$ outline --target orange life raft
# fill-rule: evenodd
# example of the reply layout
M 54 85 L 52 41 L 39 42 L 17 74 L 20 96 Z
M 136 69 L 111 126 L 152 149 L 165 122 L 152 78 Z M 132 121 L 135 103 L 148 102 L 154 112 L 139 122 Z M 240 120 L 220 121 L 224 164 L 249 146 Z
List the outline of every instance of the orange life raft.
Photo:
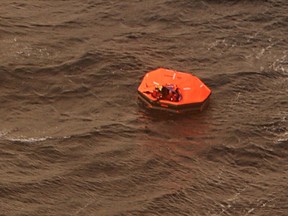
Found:
M 164 110 L 177 113 L 181 113 L 191 111 L 202 111 L 208 103 L 209 98 L 211 94 L 211 90 L 198 78 L 189 73 L 182 72 L 161 68 L 146 73 L 138 89 L 138 96 L 145 106 L 151 109 Z

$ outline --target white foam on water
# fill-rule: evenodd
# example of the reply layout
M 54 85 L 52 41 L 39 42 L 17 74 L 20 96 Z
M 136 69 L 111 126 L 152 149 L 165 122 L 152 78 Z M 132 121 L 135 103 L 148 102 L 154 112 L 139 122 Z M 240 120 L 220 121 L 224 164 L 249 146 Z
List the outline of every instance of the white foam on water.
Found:
M 0 131 L 0 138 L 4 137 L 10 132 L 7 131 Z
M 277 143 L 284 143 L 288 142 L 288 131 L 287 131 L 283 133 L 279 139 L 279 136 L 276 142 Z
M 19 142 L 28 143 L 40 142 L 44 141 L 48 139 L 52 139 L 52 137 L 45 137 L 35 138 L 33 137 L 29 138 L 23 137 L 19 137 L 21 138 L 8 138 L 7 140 L 15 142 Z
M 27 137 L 22 136 L 18 137 L 7 137 L 4 139 L 10 141 L 14 142 L 31 143 L 42 142 L 47 140 L 58 139 L 67 139 L 71 138 L 71 136 L 55 137 L 48 136 L 42 137 Z

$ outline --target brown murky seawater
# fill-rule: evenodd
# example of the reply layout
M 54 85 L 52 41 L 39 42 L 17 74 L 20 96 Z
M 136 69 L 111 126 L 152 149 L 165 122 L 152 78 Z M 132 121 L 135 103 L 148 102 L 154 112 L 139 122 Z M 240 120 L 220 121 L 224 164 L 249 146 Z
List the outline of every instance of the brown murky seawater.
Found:
M 288 2 L 284 0 L 181 0 L 135 0 L 131 1 L 111 0 L 26 1 L 22 0 L 1 0 L 0 5 L 0 199 L 0 215 L 6 216 L 85 215 L 182 215 L 211 216 L 288 215 L 288 40 Z M 202 79 L 213 91 L 209 107 L 204 112 L 176 116 L 164 113 L 150 113 L 137 103 L 137 88 L 145 72 L 159 67 L 163 67 L 192 73 Z

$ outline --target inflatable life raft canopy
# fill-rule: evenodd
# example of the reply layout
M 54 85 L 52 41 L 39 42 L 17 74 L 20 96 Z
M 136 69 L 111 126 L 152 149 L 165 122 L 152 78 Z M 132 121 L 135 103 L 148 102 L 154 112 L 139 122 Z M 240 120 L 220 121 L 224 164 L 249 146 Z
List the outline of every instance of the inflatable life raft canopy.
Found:
M 140 100 L 146 107 L 150 109 L 163 110 L 172 112 L 176 113 L 180 113 L 192 111 L 201 111 L 205 108 L 208 103 L 209 98 L 211 94 L 211 90 L 198 78 L 189 73 L 183 72 L 162 68 L 157 69 L 146 73 L 141 83 L 138 88 L 138 96 Z

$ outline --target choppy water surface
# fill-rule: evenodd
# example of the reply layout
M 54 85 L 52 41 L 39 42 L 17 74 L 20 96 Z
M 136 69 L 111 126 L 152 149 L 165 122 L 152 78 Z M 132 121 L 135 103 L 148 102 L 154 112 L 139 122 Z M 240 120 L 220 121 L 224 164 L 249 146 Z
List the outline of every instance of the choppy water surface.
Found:
M 173 1 L 169 0 L 143 1 L 100 1 L 73 0 L 65 1 L 14 1 L 2 0 L 0 4 L 0 67 L 0 215 L 208 215 L 288 215 L 288 209 L 288 56 L 288 4 L 286 0 L 220 1 L 205 0 L 201 1 Z M 189 72 L 201 78 L 213 91 L 209 107 L 204 112 L 180 116 L 148 112 L 137 104 L 137 88 L 144 74 L 158 66 Z

